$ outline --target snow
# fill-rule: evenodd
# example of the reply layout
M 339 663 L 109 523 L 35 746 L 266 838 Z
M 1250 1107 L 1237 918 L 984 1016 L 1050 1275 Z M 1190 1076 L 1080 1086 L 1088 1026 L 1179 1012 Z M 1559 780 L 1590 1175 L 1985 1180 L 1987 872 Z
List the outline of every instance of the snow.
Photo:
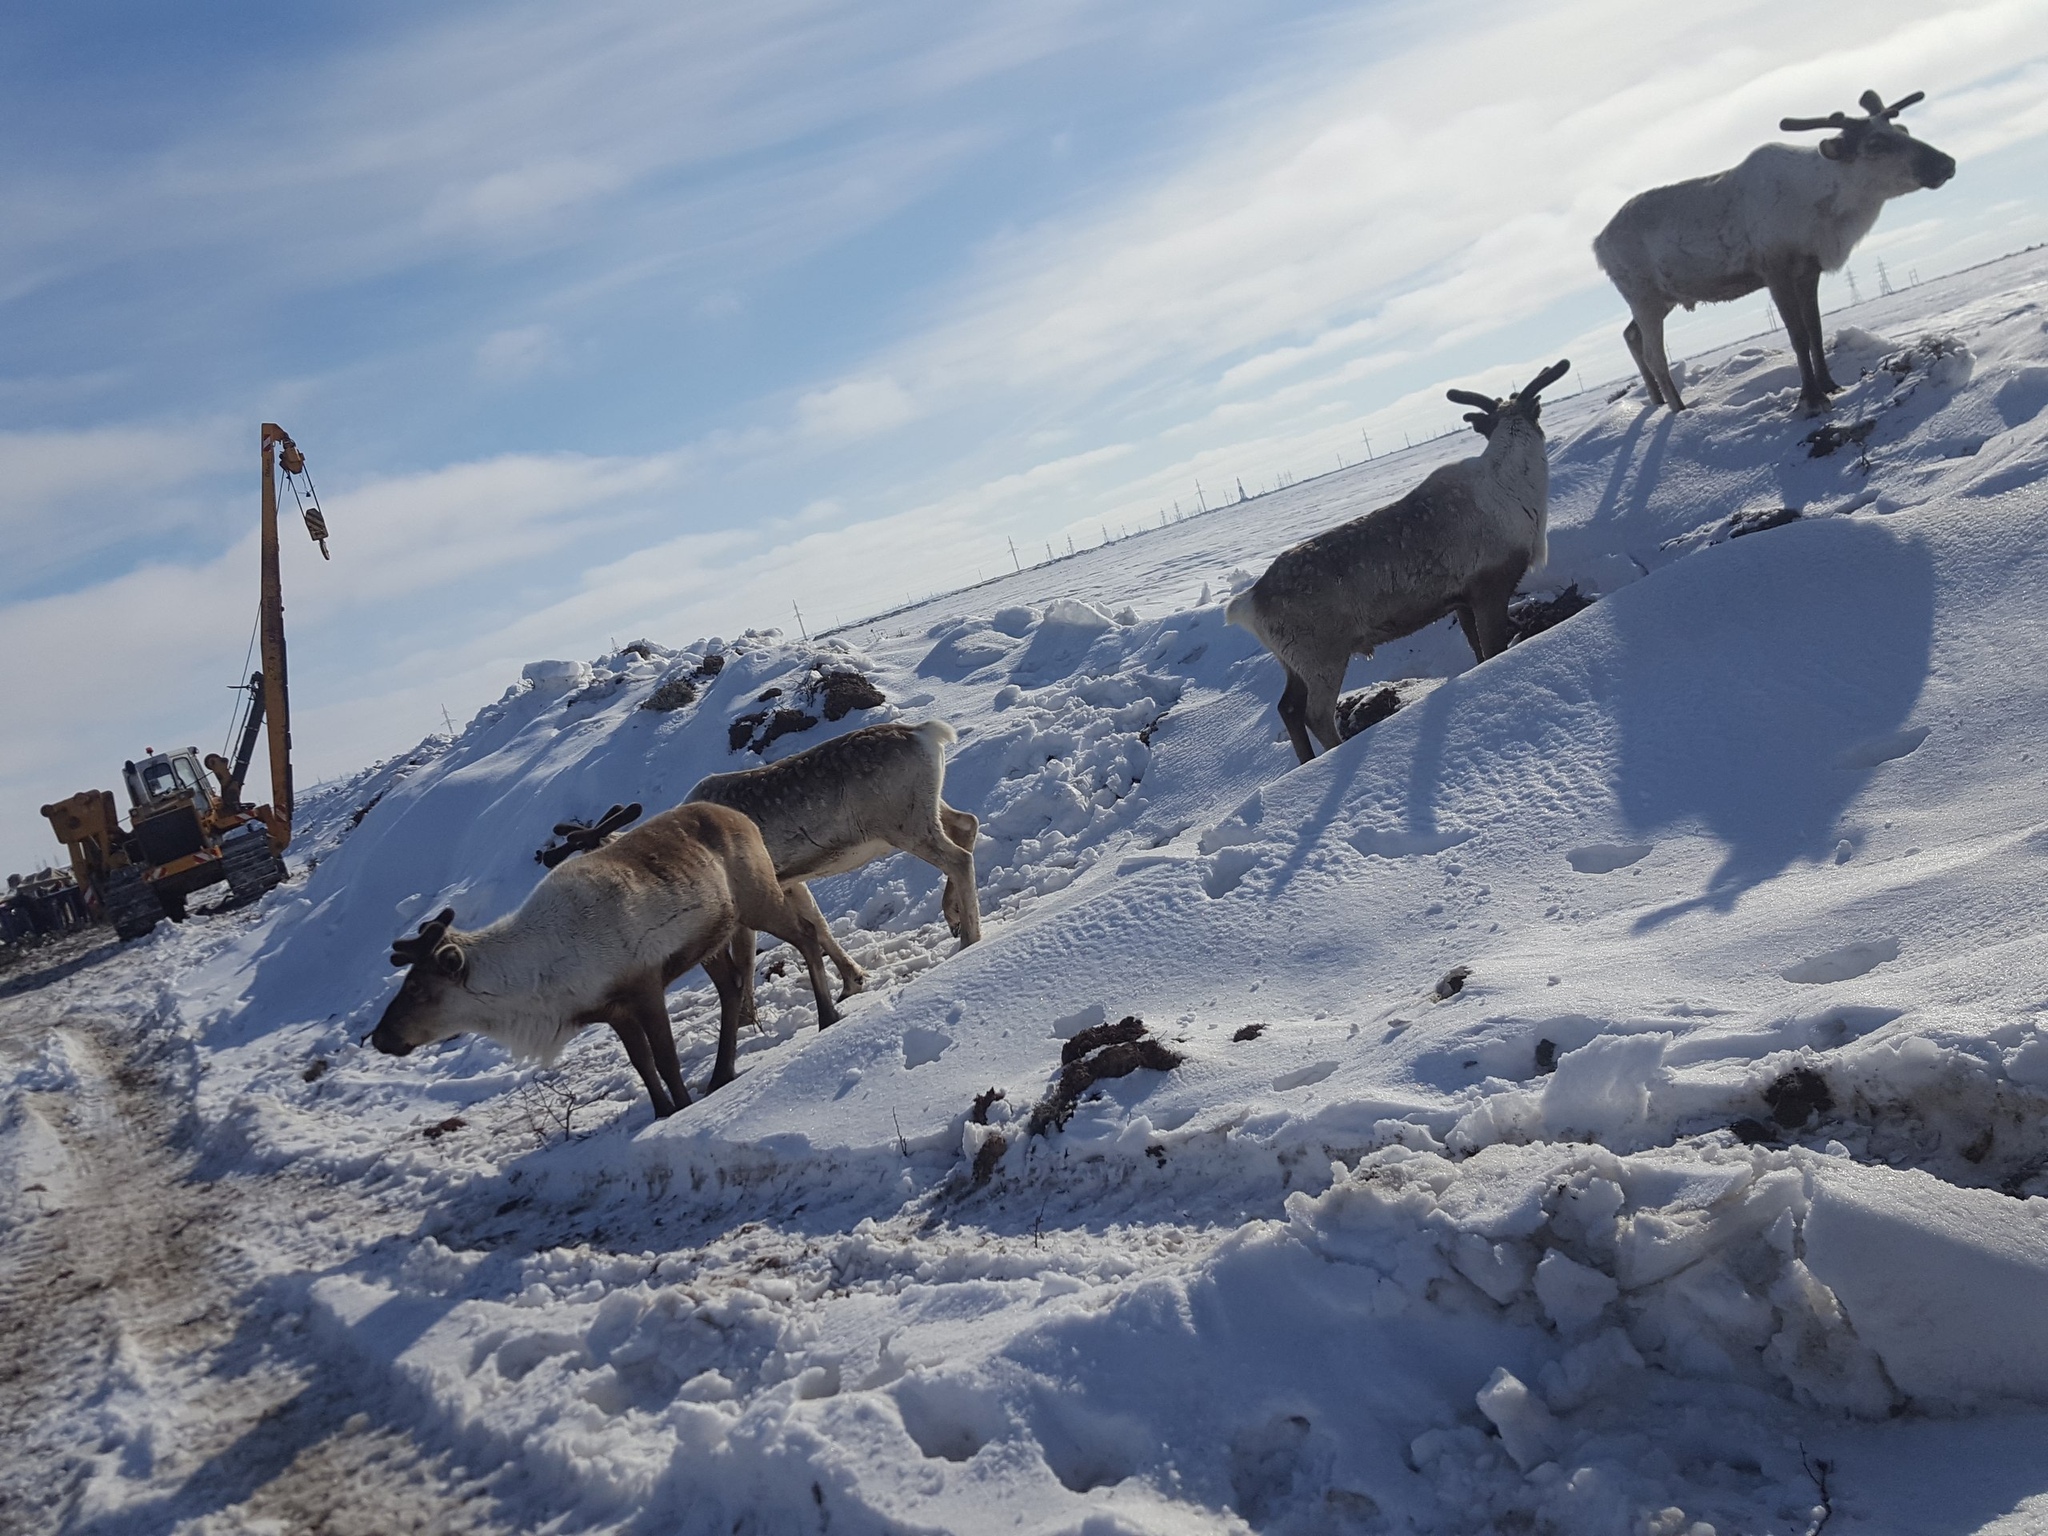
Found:
M 2048 723 L 2048 258 L 2033 253 L 1863 305 L 1834 332 L 1834 372 L 1852 382 L 1825 422 L 1793 415 L 1799 375 L 1776 337 L 1691 360 L 1680 417 L 1598 389 L 1550 403 L 1551 562 L 1525 589 L 1594 593 L 1595 605 L 1479 668 L 1447 623 L 1353 665 L 1351 686 L 1404 682 L 1402 710 L 1299 769 L 1273 715 L 1279 669 L 1220 609 L 1280 547 L 1391 498 L 1476 441 L 1445 439 L 805 642 L 771 630 L 536 664 L 464 729 L 326 790 L 303 810 L 292 880 L 250 913 L 165 930 L 63 987 L 141 1020 L 190 1055 L 190 1126 L 216 1176 L 246 1184 L 270 1285 L 293 1298 L 316 1362 L 469 1467 L 518 1467 L 493 1493 L 510 1528 L 678 1530 L 1802 1532 L 2031 1530 L 2048 1521 L 2048 964 L 2039 747 Z M 799 967 L 771 949 L 738 1081 L 660 1124 L 609 1033 L 586 1031 L 549 1070 L 472 1039 L 392 1061 L 359 1045 L 394 987 L 387 943 L 445 904 L 473 927 L 524 899 L 553 824 L 636 799 L 654 810 L 754 756 L 739 715 L 814 708 L 824 670 L 869 676 L 888 701 L 768 741 L 767 760 L 877 720 L 943 718 L 959 730 L 946 799 L 977 814 L 985 942 L 961 952 L 944 928 L 937 871 L 900 856 L 813 887 L 871 984 L 822 1035 Z M 1028 1132 L 1075 1035 L 1135 1014 L 1182 1063 L 1097 1080 L 1059 1130 Z M 20 1170 L 50 1162 L 34 1107 L 76 1082 L 60 1043 L 13 1064 L 5 1151 Z M 700 975 L 670 994 L 687 1076 L 708 1073 L 716 997 Z M 388 1218 L 356 1233 L 261 1195 L 282 1178 L 368 1202 Z M 140 1393 L 103 1437 L 139 1444 L 177 1404 Z M 140 1507 L 149 1479 L 109 1457 L 95 1508 Z M 698 693 L 676 709 L 641 706 L 678 676 Z

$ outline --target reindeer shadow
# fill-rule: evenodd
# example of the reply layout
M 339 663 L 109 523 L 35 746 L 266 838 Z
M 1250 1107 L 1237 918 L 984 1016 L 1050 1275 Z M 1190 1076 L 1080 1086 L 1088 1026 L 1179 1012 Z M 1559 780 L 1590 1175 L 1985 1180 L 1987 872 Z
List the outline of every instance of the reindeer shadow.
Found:
M 1837 765 L 1845 750 L 1900 730 L 1920 697 L 1931 659 L 1934 597 L 1933 567 L 1925 546 L 1870 522 L 1831 518 L 1730 545 L 1669 569 L 1635 601 L 1613 603 L 1607 616 L 1618 642 L 1601 662 L 1616 729 L 1616 795 L 1623 820 L 1637 832 L 1696 831 L 1718 838 L 1727 852 L 1702 893 L 1639 918 L 1638 931 L 1657 928 L 1696 908 L 1729 910 L 1746 892 L 1797 862 L 1824 858 L 1840 837 L 1839 816 L 1865 782 L 1865 772 Z

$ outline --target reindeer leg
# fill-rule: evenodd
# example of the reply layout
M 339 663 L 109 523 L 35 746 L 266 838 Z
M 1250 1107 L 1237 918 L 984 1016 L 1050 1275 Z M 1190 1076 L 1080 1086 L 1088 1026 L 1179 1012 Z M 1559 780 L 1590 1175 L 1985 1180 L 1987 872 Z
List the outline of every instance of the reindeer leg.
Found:
M 720 998 L 720 1024 L 715 1062 L 706 1092 L 714 1091 L 735 1079 L 737 1038 L 742 1024 L 755 1022 L 753 970 L 756 938 L 752 928 L 737 926 L 728 944 L 706 955 L 702 963 Z
M 980 940 L 981 932 L 973 854 L 950 837 L 943 822 L 935 817 L 930 826 L 910 828 L 900 847 L 938 870 L 945 876 L 948 896 L 957 902 L 958 934 L 962 949 Z
M 1816 369 L 1815 359 L 1818 354 L 1817 336 L 1809 326 L 1799 273 L 1775 268 L 1767 277 L 1767 287 L 1787 331 L 1801 375 L 1801 404 L 1809 414 L 1828 409 L 1829 397 L 1821 382 L 1822 373 Z
M 684 1080 L 663 992 L 659 985 L 650 985 L 634 1002 L 633 1007 L 639 1018 L 655 1069 L 667 1088 L 673 1104 L 678 1109 L 693 1102 Z
M 821 945 L 839 976 L 841 984 L 840 1001 L 864 990 L 866 974 L 837 941 L 809 889 L 803 882 L 792 882 L 782 889 L 799 919 L 813 923 Z
M 1624 340 L 1637 366 L 1645 384 L 1648 396 L 1653 406 L 1661 406 L 1665 404 L 1661 387 L 1645 359 L 1642 328 L 1639 322 L 1633 319 L 1624 329 Z
M 1526 569 L 1527 561 L 1523 559 L 1481 574 L 1474 582 L 1468 595 L 1473 619 L 1472 629 L 1476 632 L 1475 649 L 1483 660 L 1499 655 L 1509 647 L 1512 631 L 1509 615 L 1509 602 Z
M 1669 311 L 1669 305 L 1660 310 L 1648 305 L 1640 307 L 1631 304 L 1635 322 L 1638 328 L 1646 379 L 1654 380 L 1653 392 L 1661 396 L 1660 402 L 1675 412 L 1686 408 L 1671 372 L 1664 339 L 1664 323 Z
M 1306 692 L 1303 712 L 1308 725 L 1326 750 L 1332 750 L 1341 743 L 1335 719 L 1335 711 L 1349 659 L 1348 651 L 1332 665 L 1321 664 L 1304 677 Z
M 1830 393 L 1838 391 L 1841 387 L 1833 378 L 1827 360 L 1821 314 L 1818 303 L 1818 284 L 1822 272 L 1818 260 L 1810 260 L 1806 269 L 1795 282 L 1805 319 L 1814 375 L 1822 391 Z
M 971 882 L 964 890 L 950 874 L 946 882 L 943 906 L 949 928 L 955 937 L 961 937 L 967 929 L 971 916 L 977 931 L 979 922 L 978 893 Z M 971 861 L 978 837 L 979 820 L 970 813 L 959 811 L 940 802 L 937 814 L 946 839 L 968 854 Z
M 1469 602 L 1462 602 L 1453 609 L 1459 625 L 1477 661 L 1483 661 L 1488 657 L 1479 632 L 1475 625 L 1473 608 Z
M 1301 764 L 1306 764 L 1316 755 L 1306 730 L 1307 718 L 1306 708 L 1307 684 L 1290 666 L 1286 670 L 1287 682 L 1276 707 Z
M 657 1068 L 653 1051 L 639 1010 L 621 1007 L 608 1021 L 620 1040 L 649 1094 L 655 1117 L 665 1118 L 675 1112 L 677 1105 L 670 1095 Z

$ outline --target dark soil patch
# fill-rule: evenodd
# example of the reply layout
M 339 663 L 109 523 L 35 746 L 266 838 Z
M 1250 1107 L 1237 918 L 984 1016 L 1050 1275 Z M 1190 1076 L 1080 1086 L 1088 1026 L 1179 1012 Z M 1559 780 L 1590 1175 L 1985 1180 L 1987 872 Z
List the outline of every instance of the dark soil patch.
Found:
M 1032 1110 L 1027 1133 L 1034 1136 L 1065 1126 L 1084 1093 L 1099 1081 L 1122 1077 L 1141 1068 L 1166 1072 L 1182 1064 L 1184 1056 L 1149 1036 L 1141 1018 L 1129 1015 L 1121 1021 L 1084 1030 L 1065 1043 L 1060 1074 L 1049 1094 Z
M 988 1124 L 988 1113 L 994 1103 L 1006 1099 L 1006 1092 L 999 1088 L 992 1087 L 977 1096 L 973 1101 L 970 1113 L 972 1123 L 984 1125 Z
M 423 1129 L 422 1134 L 426 1140 L 435 1141 L 464 1127 L 467 1121 L 460 1117 L 452 1116 Z
M 1511 603 L 1509 614 L 1510 644 L 1518 644 L 1557 625 L 1593 604 L 1594 599 L 1581 593 L 1576 582 L 1551 598 L 1525 598 Z
M 1817 1116 L 1833 1108 L 1834 1100 L 1823 1076 L 1812 1069 L 1801 1067 L 1782 1075 L 1765 1090 L 1763 1096 L 1777 1124 L 1788 1130 L 1800 1129 Z
M 1439 1001 L 1448 999 L 1460 993 L 1471 974 L 1471 967 L 1461 965 L 1451 969 L 1438 981 L 1433 990 L 1433 996 Z
M 1232 1036 L 1233 1043 L 1240 1043 L 1255 1040 L 1261 1036 L 1268 1025 L 1263 1022 L 1248 1024 L 1238 1029 Z
M 1545 1037 L 1537 1042 L 1534 1059 L 1537 1075 L 1549 1075 L 1556 1070 L 1558 1051 L 1557 1043 Z

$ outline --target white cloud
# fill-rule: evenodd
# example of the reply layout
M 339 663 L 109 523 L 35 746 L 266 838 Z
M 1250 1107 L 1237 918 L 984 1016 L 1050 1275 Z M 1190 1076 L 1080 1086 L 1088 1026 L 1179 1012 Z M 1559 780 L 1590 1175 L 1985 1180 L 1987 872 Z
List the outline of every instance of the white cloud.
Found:
M 833 441 L 871 437 L 904 425 L 920 413 L 910 394 L 892 378 L 876 377 L 851 380 L 802 396 L 797 403 L 798 426 L 806 436 Z
M 483 382 L 496 384 L 514 384 L 532 378 L 552 361 L 555 345 L 555 333 L 546 325 L 531 325 L 497 331 L 486 337 L 476 351 L 476 373 Z

